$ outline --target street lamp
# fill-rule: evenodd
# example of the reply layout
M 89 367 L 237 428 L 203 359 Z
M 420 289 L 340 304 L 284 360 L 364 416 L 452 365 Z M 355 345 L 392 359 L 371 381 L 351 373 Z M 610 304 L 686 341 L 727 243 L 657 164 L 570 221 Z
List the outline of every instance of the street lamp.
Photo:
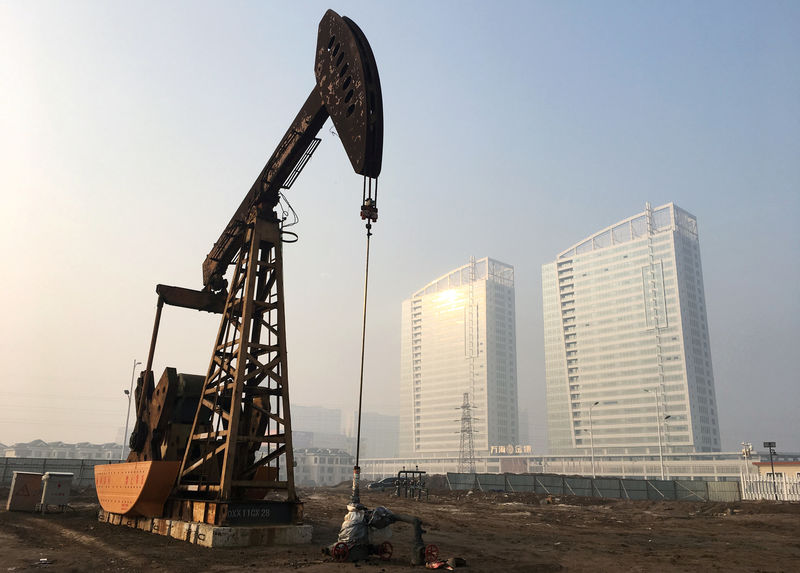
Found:
M 131 381 L 129 390 L 124 390 L 125 395 L 127 395 L 128 401 L 128 405 L 126 419 L 125 432 L 124 430 L 123 440 L 120 457 L 120 460 L 124 460 L 125 442 L 128 436 L 129 419 L 134 381 L 136 366 L 143 364 L 135 359 L 134 360 L 132 371 Z
M 592 477 L 596 478 L 595 468 L 594 445 L 593 433 L 592 412 L 593 407 L 599 404 L 601 402 L 597 401 L 590 405 L 589 410 L 590 437 L 591 461 L 592 473 Z
M 673 416 L 667 415 L 662 418 L 662 425 L 664 437 L 664 445 L 666 450 L 669 451 L 669 426 L 667 421 Z M 662 460 L 662 472 L 664 471 L 663 468 L 664 465 Z M 670 474 L 666 474 L 667 476 Z
M 663 452 L 661 433 L 661 426 L 662 422 L 659 402 L 658 399 L 658 387 L 655 387 L 653 394 L 655 399 L 657 415 L 657 430 L 661 475 L 661 479 L 665 480 L 665 474 Z M 644 392 L 651 393 L 651 389 L 643 389 Z
M 769 449 L 770 457 L 771 471 L 774 493 L 776 502 L 778 499 L 778 495 L 774 465 L 773 456 L 775 452 L 776 442 L 764 442 L 763 446 Z

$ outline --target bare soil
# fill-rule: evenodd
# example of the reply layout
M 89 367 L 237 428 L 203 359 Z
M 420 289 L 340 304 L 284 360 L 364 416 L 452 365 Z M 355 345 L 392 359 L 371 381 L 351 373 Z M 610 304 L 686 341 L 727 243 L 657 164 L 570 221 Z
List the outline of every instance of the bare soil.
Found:
M 549 501 L 532 494 L 518 494 L 438 491 L 424 501 L 400 499 L 389 493 L 362 492 L 362 502 L 370 508 L 383 505 L 395 512 L 419 516 L 426 525 L 425 542 L 438 545 L 441 558 L 460 557 L 466 560 L 464 571 L 491 572 L 612 571 L 618 572 L 707 571 L 735 571 L 788 572 L 800 570 L 800 504 L 767 502 L 713 503 L 677 502 L 634 502 L 566 497 Z M 210 549 L 128 528 L 99 523 L 96 518 L 98 507 L 92 491 L 74 497 L 69 511 L 42 515 L 0 510 L 0 571 L 55 571 L 190 572 L 265 571 L 342 572 L 346 571 L 387 572 L 416 569 L 410 565 L 412 530 L 406 523 L 392 526 L 393 557 L 388 561 L 372 560 L 356 563 L 338 563 L 322 554 L 321 547 L 335 542 L 350 493 L 346 487 L 305 489 L 300 491 L 305 504 L 306 522 L 314 526 L 313 543 L 301 546 Z

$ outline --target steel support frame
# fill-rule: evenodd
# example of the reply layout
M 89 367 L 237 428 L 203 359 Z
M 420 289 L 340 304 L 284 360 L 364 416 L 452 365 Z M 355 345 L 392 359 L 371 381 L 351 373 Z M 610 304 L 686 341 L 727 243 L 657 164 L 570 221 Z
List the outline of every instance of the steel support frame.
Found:
M 262 491 L 284 491 L 286 501 L 297 502 L 294 480 L 286 349 L 282 253 L 280 223 L 272 212 L 263 214 L 255 208 L 248 217 L 211 360 L 179 475 L 177 487 L 180 492 L 195 492 L 207 499 L 226 501 L 257 497 L 263 498 Z M 265 455 L 256 459 L 261 444 L 267 445 Z M 278 479 L 281 466 L 286 470 L 286 481 Z M 211 427 L 202 422 L 211 418 Z

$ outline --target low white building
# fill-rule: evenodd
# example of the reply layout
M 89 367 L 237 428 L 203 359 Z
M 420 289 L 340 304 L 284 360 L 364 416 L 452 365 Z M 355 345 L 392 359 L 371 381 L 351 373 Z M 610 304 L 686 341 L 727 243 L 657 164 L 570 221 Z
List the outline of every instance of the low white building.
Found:
M 119 460 L 122 445 L 114 443 L 95 444 L 87 442 L 83 442 L 75 444 L 60 442 L 46 442 L 38 439 L 25 443 L 17 443 L 0 449 L 0 457 L 27 458 L 50 458 L 73 459 L 90 459 Z
M 322 448 L 305 448 L 294 450 L 294 459 L 296 463 L 295 472 L 295 483 L 300 486 L 329 486 L 352 480 L 354 457 L 342 449 Z

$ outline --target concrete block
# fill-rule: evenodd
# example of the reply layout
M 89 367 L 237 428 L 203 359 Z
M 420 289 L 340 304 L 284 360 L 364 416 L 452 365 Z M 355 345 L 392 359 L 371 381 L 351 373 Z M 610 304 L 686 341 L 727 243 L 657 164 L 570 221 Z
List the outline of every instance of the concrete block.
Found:
M 207 547 L 239 547 L 265 545 L 296 545 L 310 543 L 313 530 L 311 525 L 281 525 L 259 526 L 231 526 L 225 527 L 200 524 L 203 535 L 203 539 L 196 542 Z

